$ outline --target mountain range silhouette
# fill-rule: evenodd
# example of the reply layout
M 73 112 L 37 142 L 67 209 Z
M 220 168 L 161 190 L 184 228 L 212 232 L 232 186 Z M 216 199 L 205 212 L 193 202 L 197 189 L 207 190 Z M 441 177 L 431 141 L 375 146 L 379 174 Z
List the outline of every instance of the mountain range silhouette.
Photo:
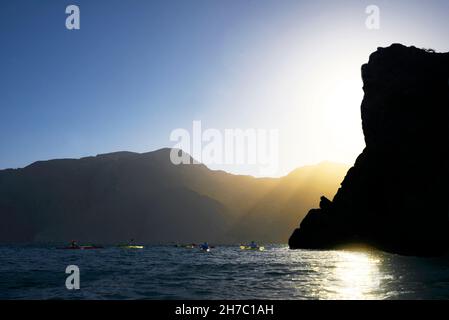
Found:
M 119 152 L 78 159 L 63 159 L 36 162 L 22 169 L 0 170 L 0 242 L 66 242 L 73 239 L 98 243 L 117 243 L 133 238 L 136 242 L 151 243 L 187 243 L 205 241 L 217 243 L 237 243 L 255 240 L 261 242 L 285 243 L 299 216 L 305 215 L 309 207 L 314 206 L 319 196 L 324 191 L 329 197 L 334 194 L 348 167 L 344 165 L 326 163 L 300 168 L 281 178 L 257 178 L 210 170 L 203 164 L 189 164 L 173 165 L 170 160 L 170 148 L 146 153 Z

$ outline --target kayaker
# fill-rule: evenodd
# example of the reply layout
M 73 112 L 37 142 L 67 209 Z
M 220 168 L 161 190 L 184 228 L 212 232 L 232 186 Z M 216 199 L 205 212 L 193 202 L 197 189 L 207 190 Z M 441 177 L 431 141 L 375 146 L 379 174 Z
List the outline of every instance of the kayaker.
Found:
M 201 249 L 204 250 L 208 250 L 209 248 L 209 246 L 207 242 L 203 242 L 205 243 L 201 244 Z
M 252 240 L 249 246 L 253 249 L 257 248 L 258 247 L 256 243 L 253 241 Z
M 72 240 L 71 243 L 71 248 L 78 248 L 79 247 L 76 241 L 74 240 Z

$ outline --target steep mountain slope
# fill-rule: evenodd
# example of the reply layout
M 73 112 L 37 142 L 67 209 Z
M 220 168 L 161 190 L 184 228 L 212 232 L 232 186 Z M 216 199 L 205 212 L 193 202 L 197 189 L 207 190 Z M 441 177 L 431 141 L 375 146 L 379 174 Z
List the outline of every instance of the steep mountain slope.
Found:
M 348 168 L 342 166 L 334 179 L 321 180 L 322 173 L 332 164 L 324 164 L 298 170 L 281 179 L 258 179 L 253 177 L 233 175 L 220 171 L 212 171 L 202 164 L 174 166 L 170 161 L 170 149 L 162 149 L 154 152 L 144 153 L 120 152 L 79 159 L 40 161 L 22 169 L 12 169 L 0 171 L 0 242 L 56 242 L 73 240 L 112 243 L 132 238 L 147 243 L 190 242 L 205 241 L 227 243 L 244 241 L 251 235 L 262 241 L 285 242 L 294 222 L 293 218 L 306 212 L 301 210 L 311 205 L 311 199 L 316 199 L 318 190 L 327 189 L 330 195 L 338 189 L 338 183 Z M 279 228 L 270 234 L 267 228 L 275 222 Z

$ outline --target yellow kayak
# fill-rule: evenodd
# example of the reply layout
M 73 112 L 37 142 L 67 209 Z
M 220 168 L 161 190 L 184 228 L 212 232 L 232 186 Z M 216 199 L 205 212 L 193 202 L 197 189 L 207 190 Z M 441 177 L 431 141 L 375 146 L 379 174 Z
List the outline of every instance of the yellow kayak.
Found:
M 263 251 L 266 249 L 262 246 L 254 247 L 241 245 L 240 248 L 242 250 L 250 250 L 259 251 Z
M 126 249 L 142 249 L 145 247 L 141 245 L 121 245 L 118 247 Z

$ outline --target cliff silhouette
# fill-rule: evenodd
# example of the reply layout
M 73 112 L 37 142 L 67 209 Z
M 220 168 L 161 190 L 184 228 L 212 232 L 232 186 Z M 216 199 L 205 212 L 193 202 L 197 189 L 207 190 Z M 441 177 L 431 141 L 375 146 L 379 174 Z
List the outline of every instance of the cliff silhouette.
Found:
M 146 153 L 118 152 L 77 159 L 61 159 L 36 162 L 24 168 L 0 170 L 0 243 L 41 242 L 65 242 L 75 239 L 81 242 L 112 243 L 127 241 L 131 238 L 144 243 L 164 243 L 177 242 L 186 243 L 207 241 L 217 243 L 237 243 L 255 240 L 266 243 L 274 242 L 285 243 L 300 214 L 305 215 L 310 207 L 316 205 L 321 194 L 333 195 L 348 168 L 344 165 L 326 163 L 300 168 L 281 178 L 257 178 L 211 170 L 202 164 L 188 165 L 173 165 L 170 160 L 170 148 Z
M 367 244 L 386 251 L 408 255 L 437 255 L 446 252 L 448 247 L 449 179 L 449 53 L 437 53 L 433 51 L 394 44 L 386 48 L 380 48 L 370 55 L 368 63 L 362 66 L 364 96 L 361 107 L 362 123 L 366 146 L 346 175 L 338 191 L 332 201 L 322 196 L 319 209 L 311 209 L 298 227 L 288 241 L 291 249 L 308 248 L 323 249 L 338 248 L 355 243 Z

